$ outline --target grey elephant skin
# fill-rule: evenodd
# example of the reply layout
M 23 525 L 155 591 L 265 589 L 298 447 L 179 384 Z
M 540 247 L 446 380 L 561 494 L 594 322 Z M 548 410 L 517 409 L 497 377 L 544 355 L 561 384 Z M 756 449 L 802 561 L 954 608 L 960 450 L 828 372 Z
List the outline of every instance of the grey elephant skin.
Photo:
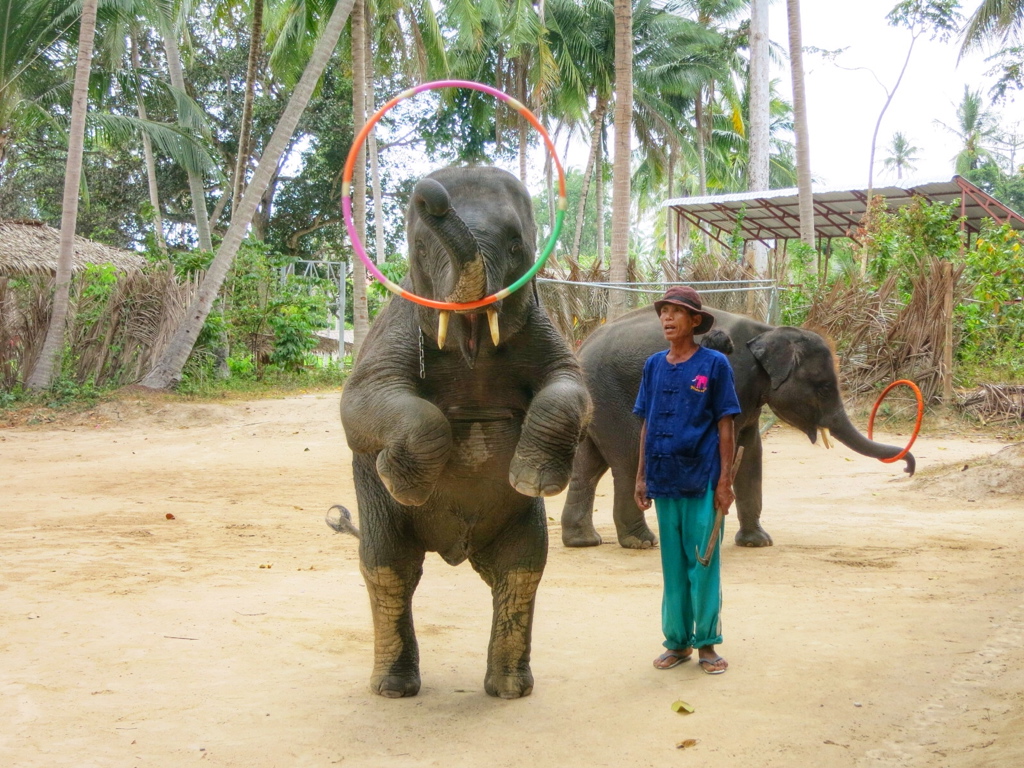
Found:
M 445 335 L 440 312 L 395 297 L 374 322 L 341 398 L 342 421 L 352 456 L 360 525 L 360 564 L 370 598 L 375 634 L 375 654 L 370 689 L 389 698 L 416 695 L 421 683 L 411 604 L 427 551 L 437 552 L 452 566 L 467 559 L 493 591 L 493 619 L 484 684 L 487 694 L 509 699 L 529 695 L 535 683 L 530 669 L 531 635 L 535 597 L 547 557 L 547 524 L 542 497 L 562 492 L 569 480 L 575 451 L 589 419 L 590 405 L 579 364 L 528 286 L 486 309 L 448 316 Z M 535 260 L 536 231 L 529 194 L 514 176 L 496 168 L 449 168 L 431 174 L 416 184 L 406 221 L 411 270 L 406 286 L 421 296 L 440 301 L 472 302 L 493 294 L 526 273 Z
M 716 320 L 715 327 L 731 336 L 733 350 L 728 354 L 742 411 L 735 419 L 737 445 L 745 449 L 735 482 L 736 506 L 740 525 L 734 539 L 738 545 L 752 547 L 771 546 L 773 540 L 761 525 L 762 499 L 762 449 L 759 420 L 763 407 L 768 406 L 780 419 L 807 434 L 813 444 L 822 428 L 859 454 L 875 458 L 892 458 L 902 449 L 867 440 L 850 422 L 842 403 L 833 354 L 822 336 L 800 328 L 771 326 L 740 315 L 709 308 Z M 562 542 L 569 547 L 596 546 L 602 541 L 592 522 L 595 487 L 610 466 L 614 482 L 613 516 L 620 545 L 631 548 L 647 548 L 658 542 L 634 500 L 641 422 L 632 412 L 646 358 L 666 347 L 659 320 L 651 306 L 632 312 L 594 332 L 581 347 L 579 356 L 594 405 L 594 418 L 577 454 L 562 517 Z M 916 459 L 907 453 L 905 471 L 913 475 Z

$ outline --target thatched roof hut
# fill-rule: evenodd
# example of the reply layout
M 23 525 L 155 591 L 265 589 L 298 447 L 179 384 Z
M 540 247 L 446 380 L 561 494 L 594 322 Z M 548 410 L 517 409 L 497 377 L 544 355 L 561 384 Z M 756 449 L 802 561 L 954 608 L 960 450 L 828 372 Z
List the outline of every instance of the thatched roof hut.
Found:
M 0 277 L 55 274 L 58 258 L 60 234 L 58 230 L 36 221 L 22 221 L 0 220 Z M 101 244 L 76 235 L 74 249 L 73 272 L 81 271 L 88 264 L 112 263 L 120 272 L 139 272 L 145 264 L 145 259 L 139 254 Z

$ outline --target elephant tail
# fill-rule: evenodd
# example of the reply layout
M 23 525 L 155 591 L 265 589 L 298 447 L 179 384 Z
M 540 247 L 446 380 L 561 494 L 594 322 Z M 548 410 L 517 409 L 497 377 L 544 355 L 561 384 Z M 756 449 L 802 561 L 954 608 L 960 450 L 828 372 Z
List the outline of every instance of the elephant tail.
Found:
M 329 509 L 325 519 L 326 524 L 337 533 L 346 533 L 351 535 L 358 539 L 361 538 L 360 532 L 352 522 L 350 511 L 345 507 L 337 503 Z M 337 509 L 337 515 L 333 514 Z

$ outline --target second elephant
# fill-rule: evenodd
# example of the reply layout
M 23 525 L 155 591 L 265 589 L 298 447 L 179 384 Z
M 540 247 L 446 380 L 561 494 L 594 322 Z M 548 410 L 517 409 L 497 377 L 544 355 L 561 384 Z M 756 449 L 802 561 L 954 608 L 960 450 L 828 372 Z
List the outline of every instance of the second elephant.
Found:
M 729 355 L 742 412 L 735 420 L 737 444 L 746 450 L 735 483 L 739 529 L 734 538 L 738 546 L 767 547 L 774 542 L 760 524 L 762 505 L 762 451 L 759 418 L 766 404 L 780 419 L 802 431 L 814 442 L 822 428 L 859 454 L 875 458 L 892 458 L 902 449 L 868 440 L 852 425 L 843 407 L 833 354 L 823 338 L 811 331 L 790 327 L 774 327 L 740 315 L 709 308 L 716 319 L 715 328 L 730 334 L 734 349 Z M 562 536 L 565 546 L 578 547 L 600 545 L 602 539 L 591 522 L 597 482 L 610 467 L 614 482 L 613 516 L 620 545 L 642 549 L 658 542 L 634 500 L 641 422 L 632 412 L 645 360 L 666 346 L 658 318 L 650 306 L 632 312 L 594 332 L 580 349 L 579 356 L 594 407 L 594 418 L 577 453 L 562 518 Z M 916 459 L 908 452 L 905 472 L 914 473 Z

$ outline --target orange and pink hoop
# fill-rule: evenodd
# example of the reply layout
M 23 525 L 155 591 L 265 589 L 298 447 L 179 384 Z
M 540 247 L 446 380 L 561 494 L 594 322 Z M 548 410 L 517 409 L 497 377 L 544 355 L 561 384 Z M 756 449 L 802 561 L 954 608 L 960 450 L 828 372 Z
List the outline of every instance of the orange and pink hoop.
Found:
M 924 406 L 922 394 L 916 384 L 908 380 L 897 380 L 887 386 L 882 392 L 876 401 L 870 415 L 867 430 L 868 439 L 872 439 L 874 422 L 876 414 L 883 401 L 890 392 L 898 386 L 905 386 L 910 388 L 916 397 L 917 405 L 916 422 L 910 440 L 905 448 L 894 457 L 878 459 L 884 463 L 893 463 L 902 459 L 908 454 L 920 431 L 924 413 Z
M 402 92 L 379 109 L 362 128 L 354 141 L 344 167 L 341 203 L 346 227 L 355 252 L 375 279 L 393 293 L 418 304 L 440 310 L 455 311 L 469 311 L 483 307 L 505 298 L 529 282 L 541 269 L 553 250 L 562 229 L 567 203 L 565 176 L 552 140 L 540 122 L 527 107 L 517 100 L 492 87 L 471 81 L 444 80 L 425 83 Z M 387 278 L 367 255 L 364 245 L 356 230 L 352 216 L 351 191 L 353 174 L 358 154 L 370 132 L 385 114 L 400 102 L 426 91 L 443 88 L 467 88 L 491 95 L 518 111 L 541 135 L 558 173 L 559 189 L 554 226 L 540 257 L 524 275 L 507 287 L 480 300 L 462 303 L 439 301 L 422 297 L 404 289 Z

